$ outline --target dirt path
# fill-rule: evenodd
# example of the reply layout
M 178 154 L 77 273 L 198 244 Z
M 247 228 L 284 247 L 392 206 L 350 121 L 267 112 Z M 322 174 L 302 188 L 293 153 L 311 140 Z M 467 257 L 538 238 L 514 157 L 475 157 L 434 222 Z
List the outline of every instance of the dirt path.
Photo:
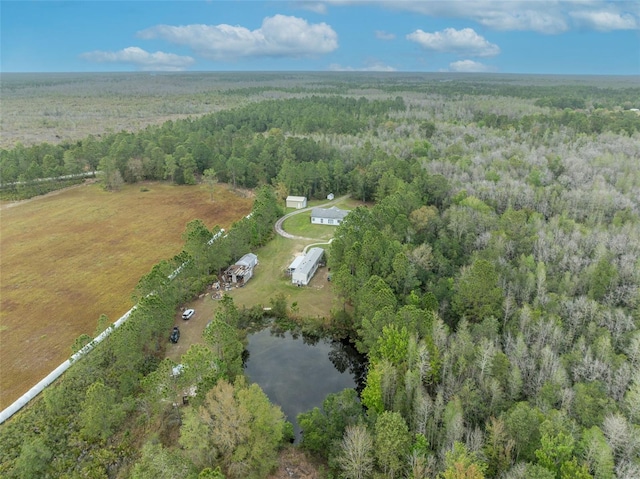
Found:
M 279 462 L 277 470 L 270 475 L 268 479 L 320 479 L 324 475 L 320 473 L 321 465 L 308 457 L 302 450 L 293 446 L 287 446 L 279 454 Z

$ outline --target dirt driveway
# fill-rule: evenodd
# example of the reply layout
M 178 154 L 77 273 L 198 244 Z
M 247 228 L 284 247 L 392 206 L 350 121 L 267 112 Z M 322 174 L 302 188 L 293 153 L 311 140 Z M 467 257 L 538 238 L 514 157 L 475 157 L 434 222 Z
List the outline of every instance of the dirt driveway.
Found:
M 170 331 L 167 332 L 167 339 L 168 345 L 166 351 L 166 357 L 171 359 L 176 362 L 179 362 L 181 357 L 189 348 L 193 343 L 202 343 L 202 334 L 208 322 L 212 320 L 216 309 L 217 302 L 211 298 L 212 291 L 208 289 L 207 293 L 202 295 L 198 298 L 184 305 L 183 309 L 177 312 L 175 316 L 174 326 L 178 326 L 181 334 L 180 339 L 176 345 L 168 341 Z M 190 308 L 195 309 L 195 314 L 188 320 L 183 320 L 181 316 L 183 310 Z

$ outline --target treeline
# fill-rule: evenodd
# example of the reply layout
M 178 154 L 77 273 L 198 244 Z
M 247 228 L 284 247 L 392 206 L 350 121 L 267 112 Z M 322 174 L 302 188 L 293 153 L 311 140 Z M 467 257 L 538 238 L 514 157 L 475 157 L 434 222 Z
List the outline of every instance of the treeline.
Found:
M 475 119 L 481 127 L 500 128 L 504 129 L 513 128 L 518 131 L 532 132 L 541 137 L 546 133 L 556 131 L 560 128 L 565 127 L 569 128 L 577 134 L 599 134 L 607 131 L 631 136 L 640 130 L 640 115 L 634 111 L 611 111 L 598 110 L 594 112 L 573 111 L 566 106 L 563 112 L 548 114 L 527 115 L 517 118 L 502 114 L 476 112 Z M 543 105 L 539 101 L 535 105 Z
M 159 127 L 149 127 L 137 133 L 121 132 L 100 138 L 91 136 L 72 144 L 51 145 L 46 143 L 30 147 L 18 145 L 12 150 L 0 150 L 0 174 L 3 184 L 2 193 L 5 198 L 23 198 L 59 187 L 63 183 L 49 182 L 43 184 L 35 180 L 99 170 L 106 188 L 117 189 L 123 184 L 147 180 L 168 180 L 178 184 L 196 184 L 207 169 L 219 181 L 247 188 L 268 184 L 279 186 L 281 193 L 321 198 L 330 192 L 338 193 L 362 190 L 359 177 L 370 158 L 352 159 L 345 154 L 345 148 L 337 139 L 373 133 L 391 120 L 408 115 L 403 97 L 384 100 L 330 96 L 312 96 L 283 100 L 268 100 L 242 108 L 220 112 L 199 118 L 168 122 Z M 541 138 L 566 127 L 575 134 L 593 135 L 608 131 L 631 136 L 640 130 L 640 116 L 632 111 L 580 111 L 566 110 L 547 114 L 515 115 L 478 108 L 473 112 L 473 121 L 481 128 L 512 129 Z M 411 120 L 403 120 L 404 128 L 411 128 Z M 433 136 L 433 130 L 423 138 Z
M 184 234 L 184 250 L 172 259 L 160 262 L 140 280 L 133 294 L 136 305 L 127 321 L 68 370 L 56 383 L 45 390 L 40 397 L 0 428 L 0 476 L 8 478 L 54 477 L 58 478 L 157 477 L 170 471 L 173 477 L 197 477 L 199 471 L 211 467 L 202 477 L 224 477 L 214 472 L 217 466 L 234 473 L 227 477 L 261 477 L 273 466 L 277 449 L 291 432 L 279 408 L 273 407 L 259 387 L 245 384 L 242 375 L 242 339 L 239 322 L 261 317 L 255 311 L 240 311 L 228 297 L 205 333 L 206 345 L 193 345 L 182 358 L 180 367 L 164 358 L 166 344 L 178 307 L 204 290 L 221 270 L 244 254 L 265 244 L 273 234 L 273 223 L 281 214 L 272 189 L 262 188 L 257 193 L 252 213 L 238 222 L 224 235 L 217 227 L 210 231 L 199 219 L 189 223 Z M 214 434 L 207 443 L 206 423 L 199 418 L 198 405 L 221 405 L 227 410 L 233 406 L 237 415 L 233 424 L 234 444 L 217 442 Z M 196 386 L 197 392 L 183 418 L 172 405 L 184 391 Z M 176 433 L 181 435 L 182 452 L 170 451 L 163 446 L 173 444 Z M 75 352 L 92 338 L 85 335 L 76 340 Z M 104 315 L 99 321 L 97 334 L 110 324 Z M 232 423 L 219 425 L 231 429 Z
M 414 93 L 443 95 L 449 98 L 453 98 L 465 95 L 499 97 L 508 97 L 525 100 L 535 100 L 536 105 L 560 109 L 571 109 L 598 108 L 609 109 L 638 107 L 640 99 L 640 89 L 631 77 L 580 78 L 582 84 L 578 84 L 573 77 L 551 76 L 496 75 L 490 74 L 466 74 L 462 80 L 459 75 L 447 73 L 420 74 L 404 73 L 362 73 L 352 72 L 346 75 L 345 73 L 293 75 L 283 78 L 276 74 L 262 78 L 264 81 L 271 80 L 269 85 L 259 85 L 227 89 L 223 93 L 227 95 L 271 95 L 277 92 L 293 94 L 302 94 L 311 92 L 315 94 L 352 95 L 354 90 L 401 94 Z M 237 82 L 241 82 L 241 77 L 236 77 Z
M 347 184 L 345 177 L 348 173 L 333 164 L 336 154 L 329 146 L 303 138 L 285 137 L 291 135 L 309 135 L 319 131 L 341 135 L 355 135 L 385 120 L 390 112 L 404 110 L 405 106 L 401 97 L 391 100 L 372 100 L 333 96 L 329 97 L 312 97 L 280 101 L 270 100 L 234 110 L 219 112 L 196 120 L 190 119 L 166 123 L 160 127 L 149 127 L 137 133 L 120 132 L 101 139 L 90 137 L 72 144 L 51 145 L 46 143 L 28 148 L 18 144 L 13 150 L 0 150 L 0 176 L 4 184 L 31 185 L 36 179 L 49 178 L 101 169 L 106 187 L 115 190 L 124 182 L 131 183 L 144 180 L 169 180 L 178 184 L 194 184 L 207 168 L 214 171 L 218 180 L 249 188 L 264 184 L 271 184 L 285 161 L 312 164 L 298 167 L 308 179 L 294 194 L 322 195 L 329 191 L 338 191 Z M 8 189 L 19 198 L 31 190 L 9 185 Z M 321 162 L 323 166 L 319 176 L 315 172 Z M 318 176 L 323 178 L 309 185 L 309 181 Z M 275 135 L 262 135 L 269 130 L 275 130 Z
M 355 395 L 348 391 L 328 397 L 323 406 L 298 417 L 304 432 L 302 447 L 327 459 L 334 471 L 347 477 L 385 477 L 624 478 L 637 477 L 640 472 L 640 386 L 639 367 L 640 276 L 627 268 L 627 261 L 638 265 L 640 250 L 635 239 L 614 248 L 615 238 L 628 237 L 625 225 L 603 218 L 588 225 L 568 219 L 561 211 L 547 219 L 534 209 L 497 209 L 475 197 L 449 191 L 443 198 L 433 186 L 434 177 L 425 173 L 408 182 L 397 180 L 392 190 L 371 209 L 354 209 L 337 230 L 329 256 L 333 284 L 347 306 L 335 319 L 370 361 L 360 405 Z M 598 238 L 591 248 L 586 246 L 590 238 Z
M 32 197 L 42 195 L 68 187 L 83 183 L 85 180 L 84 174 L 82 177 L 74 178 L 53 178 L 49 180 L 20 182 L 16 184 L 6 185 L 0 186 L 0 199 L 7 199 L 12 200 Z

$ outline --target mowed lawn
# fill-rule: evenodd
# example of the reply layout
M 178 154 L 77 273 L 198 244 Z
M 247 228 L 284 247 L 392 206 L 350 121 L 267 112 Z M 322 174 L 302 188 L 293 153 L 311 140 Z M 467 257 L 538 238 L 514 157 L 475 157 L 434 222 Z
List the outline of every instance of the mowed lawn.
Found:
M 289 309 L 295 302 L 298 308 L 297 315 L 308 318 L 314 318 L 321 322 L 328 321 L 333 309 L 343 307 L 337 301 L 331 284 L 327 279 L 328 272 L 327 267 L 319 268 L 316 274 L 307 287 L 297 287 L 291 283 L 291 278 L 286 275 L 286 270 L 296 255 L 301 254 L 308 241 L 286 239 L 276 235 L 267 245 L 253 252 L 258 256 L 259 265 L 255 268 L 253 277 L 241 288 L 235 288 L 224 294 L 229 294 L 238 308 L 249 308 L 256 305 L 270 306 L 270 300 L 281 294 L 285 297 Z M 202 334 L 208 322 L 214 318 L 219 302 L 212 298 L 212 289 L 205 294 L 184 306 L 196 309 L 196 316 L 185 322 L 177 314 L 175 324 L 180 328 L 181 336 L 178 344 L 167 344 L 167 356 L 178 363 L 191 344 L 203 342 Z
M 313 318 L 320 322 L 329 321 L 333 311 L 341 309 L 345 306 L 334 292 L 332 283 L 328 281 L 329 272 L 326 266 L 319 269 L 307 287 L 298 287 L 291 283 L 291 277 L 286 274 L 286 270 L 296 256 L 302 254 L 305 247 L 316 244 L 324 249 L 328 256 L 331 246 L 325 243 L 334 236 L 337 227 L 328 225 L 311 225 L 310 220 L 310 210 L 286 219 L 282 227 L 290 234 L 318 240 L 287 239 L 277 235 L 265 246 L 253 252 L 258 256 L 259 264 L 254 271 L 254 275 L 243 288 L 235 288 L 226 294 L 230 295 L 238 308 L 249 308 L 256 305 L 270 306 L 270 300 L 281 294 L 285 297 L 288 307 L 296 303 L 297 309 L 294 314 L 303 318 Z M 183 321 L 177 314 L 175 324 L 180 328 L 181 336 L 178 344 L 167 344 L 167 356 L 178 363 L 191 344 L 202 342 L 202 334 L 208 322 L 214 318 L 219 302 L 213 299 L 210 290 L 205 294 L 183 306 L 196 309 L 196 314 L 191 320 Z M 343 209 L 352 209 L 363 204 L 355 200 L 349 199 L 339 205 Z
M 132 306 L 130 295 L 141 276 L 149 272 L 152 266 L 163 259 L 168 259 L 180 252 L 183 244 L 181 236 L 187 223 L 194 219 L 202 219 L 209 228 L 218 225 L 225 228 L 251 211 L 252 198 L 238 195 L 221 185 L 217 186 L 212 203 L 209 192 L 202 186 L 178 186 L 156 183 L 127 186 L 117 193 L 104 192 L 98 184 L 85 185 L 9 207 L 4 204 L 0 214 L 0 410 L 5 408 L 70 356 L 73 341 L 83 333 L 93 336 L 99 316 L 104 313 L 114 322 Z
M 316 239 L 320 241 L 327 241 L 333 237 L 336 227 L 338 226 L 313 224 L 311 222 L 311 212 L 307 211 L 288 218 L 283 222 L 283 229 L 287 232 L 297 236 Z

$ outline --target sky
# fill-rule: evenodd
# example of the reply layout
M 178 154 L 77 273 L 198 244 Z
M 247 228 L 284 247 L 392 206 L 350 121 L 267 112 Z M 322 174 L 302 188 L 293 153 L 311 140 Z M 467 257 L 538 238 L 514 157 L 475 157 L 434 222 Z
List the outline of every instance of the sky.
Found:
M 415 72 L 486 72 L 528 74 L 640 75 L 640 0 L 450 0 L 368 1 L 364 0 L 286 1 L 211 0 L 207 1 L 52 1 L 0 1 L 0 72 L 218 71 L 346 71 Z

